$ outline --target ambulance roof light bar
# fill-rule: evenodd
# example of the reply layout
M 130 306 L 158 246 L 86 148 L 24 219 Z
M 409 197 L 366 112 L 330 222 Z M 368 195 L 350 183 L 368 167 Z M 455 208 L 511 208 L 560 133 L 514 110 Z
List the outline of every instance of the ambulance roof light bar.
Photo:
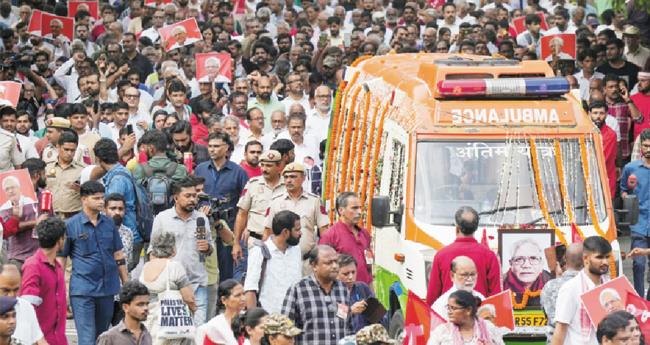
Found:
M 488 98 L 521 97 L 555 97 L 560 96 L 569 92 L 570 88 L 569 82 L 563 77 L 542 78 L 533 77 L 529 78 L 512 78 L 490 79 L 469 79 L 441 80 L 437 85 L 439 98 L 477 98 L 475 97 Z
M 434 63 L 438 65 L 453 66 L 512 66 L 519 65 L 520 61 L 501 58 L 492 58 L 480 60 L 473 60 L 457 56 L 453 56 L 445 59 L 440 59 L 434 60 Z

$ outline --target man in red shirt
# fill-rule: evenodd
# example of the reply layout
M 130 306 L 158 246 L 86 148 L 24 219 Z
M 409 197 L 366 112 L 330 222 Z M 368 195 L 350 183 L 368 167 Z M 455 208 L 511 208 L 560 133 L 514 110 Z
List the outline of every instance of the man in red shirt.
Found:
M 261 168 L 259 164 L 260 157 L 262 153 L 262 144 L 258 141 L 250 141 L 245 145 L 244 152 L 244 160 L 240 161 L 240 166 L 244 169 L 249 179 L 262 175 Z
M 605 122 L 605 120 L 608 115 L 608 108 L 604 101 L 594 101 L 589 106 L 589 114 L 593 123 L 599 128 L 601 135 L 606 166 L 611 196 L 614 197 L 616 192 L 616 166 L 618 150 L 618 145 L 616 133 Z
M 52 217 L 46 219 L 39 223 L 35 229 L 40 247 L 35 254 L 27 259 L 23 266 L 23 277 L 20 292 L 21 297 L 28 301 L 34 306 L 38 322 L 46 340 L 50 344 L 67 344 L 66 333 L 65 335 L 67 310 L 66 289 L 63 268 L 56 259 L 56 254 L 64 247 L 64 238 L 66 231 L 66 225 L 61 219 Z
M 366 260 L 367 253 L 369 255 L 371 237 L 367 230 L 358 226 L 359 221 L 361 217 L 361 204 L 360 200 L 356 194 L 352 192 L 343 192 L 336 198 L 336 207 L 339 217 L 339 221 L 331 227 L 328 231 L 321 235 L 319 244 L 325 244 L 331 246 L 339 253 L 346 254 L 354 257 L 357 263 L 357 280 L 369 284 L 371 283 L 372 279 Z
M 456 229 L 456 240 L 449 245 L 443 248 L 435 255 L 432 266 L 427 294 L 427 303 L 431 306 L 442 294 L 453 286 L 450 273 L 452 259 L 462 255 L 467 256 L 475 262 L 477 270 L 477 279 L 475 290 L 488 297 L 501 291 L 501 285 L 500 268 L 498 260 L 496 256 L 490 249 L 476 241 L 474 234 L 478 227 L 479 221 L 478 213 L 472 207 L 464 206 L 459 209 L 455 215 Z
M 650 71 L 643 71 L 638 73 L 638 84 L 637 82 L 638 93 L 634 94 L 630 98 L 636 107 L 640 111 L 643 116 L 643 122 L 640 124 L 635 124 L 634 127 L 635 138 L 640 134 L 642 130 L 646 128 L 650 128 Z

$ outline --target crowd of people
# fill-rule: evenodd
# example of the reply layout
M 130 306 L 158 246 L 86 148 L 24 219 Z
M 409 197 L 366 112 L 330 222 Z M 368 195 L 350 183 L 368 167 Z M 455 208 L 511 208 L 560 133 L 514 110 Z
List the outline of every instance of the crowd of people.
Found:
M 361 56 L 422 52 L 472 54 L 518 60 L 541 60 L 542 36 L 575 33 L 575 58 L 561 49 L 566 44 L 559 36 L 549 42 L 552 52 L 546 60 L 557 75 L 565 77 L 602 135 L 612 196 L 639 195 L 642 209 L 648 208 L 650 146 L 650 21 L 648 12 L 629 0 L 622 9 L 602 8 L 603 2 L 554 0 L 469 0 L 408 2 L 404 0 L 315 1 L 249 0 L 99 1 L 96 13 L 87 6 L 74 12 L 73 37 L 67 38 L 62 20 L 51 20 L 47 36 L 31 26 L 37 11 L 68 17 L 68 1 L 4 0 L 0 4 L 0 81 L 17 81 L 22 85 L 16 107 L 2 99 L 0 110 L 0 173 L 26 168 L 38 200 L 24 197 L 16 177 L 3 178 L 2 188 L 9 201 L 0 207 L 4 241 L 0 274 L 0 344 L 67 344 L 66 319 L 73 318 L 79 344 L 322 344 L 389 344 L 385 318 L 372 325 L 363 314 L 373 296 L 370 233 L 359 225 L 363 207 L 355 192 L 341 192 L 336 199 L 337 222 L 332 225 L 321 200 L 324 156 L 335 92 L 350 64 Z M 504 332 L 479 316 L 480 300 L 502 290 L 502 277 L 496 256 L 473 240 L 479 215 L 465 207 L 456 216 L 458 239 L 435 256 L 426 302 L 450 322 L 432 331 L 432 344 L 499 344 Z M 542 274 L 526 281 L 515 268 L 540 263 L 535 256 L 519 256 L 505 282 L 509 287 L 556 286 L 537 299 L 549 316 L 553 344 L 602 343 L 642 343 L 635 320 L 622 312 L 612 313 L 596 328 L 586 323 L 576 295 L 601 283 L 611 248 L 603 238 L 587 238 L 582 246 L 570 247 L 568 268 L 556 279 Z M 646 252 L 650 246 L 647 212 L 632 229 L 635 289 L 643 297 Z M 169 50 L 158 29 L 195 17 L 203 39 L 187 39 L 182 25 L 171 34 L 180 38 Z M 209 76 L 197 79 L 197 54 L 212 52 L 230 55 L 230 71 L 219 69 L 224 61 L 209 57 L 204 64 Z M 516 32 L 513 20 L 524 17 L 524 32 Z

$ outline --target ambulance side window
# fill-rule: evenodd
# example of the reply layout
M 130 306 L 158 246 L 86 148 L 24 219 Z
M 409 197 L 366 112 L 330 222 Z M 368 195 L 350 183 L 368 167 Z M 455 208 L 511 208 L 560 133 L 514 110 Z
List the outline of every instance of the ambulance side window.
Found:
M 394 139 L 391 141 L 392 159 L 391 161 L 389 197 L 391 202 L 391 209 L 396 209 L 403 203 L 403 194 L 406 182 L 405 171 L 405 158 L 406 152 L 404 144 Z

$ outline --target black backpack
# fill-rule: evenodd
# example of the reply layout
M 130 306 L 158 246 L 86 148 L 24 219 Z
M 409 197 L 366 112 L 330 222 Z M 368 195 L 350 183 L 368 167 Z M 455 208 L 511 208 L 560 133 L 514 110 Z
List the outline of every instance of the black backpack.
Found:
M 145 181 L 143 182 L 143 186 L 147 192 L 150 201 L 153 208 L 153 214 L 156 215 L 162 211 L 168 209 L 173 206 L 173 198 L 171 192 L 171 187 L 173 182 L 172 177 L 175 173 L 179 163 L 171 162 L 164 168 L 153 168 L 147 163 L 142 165 L 144 171 Z

